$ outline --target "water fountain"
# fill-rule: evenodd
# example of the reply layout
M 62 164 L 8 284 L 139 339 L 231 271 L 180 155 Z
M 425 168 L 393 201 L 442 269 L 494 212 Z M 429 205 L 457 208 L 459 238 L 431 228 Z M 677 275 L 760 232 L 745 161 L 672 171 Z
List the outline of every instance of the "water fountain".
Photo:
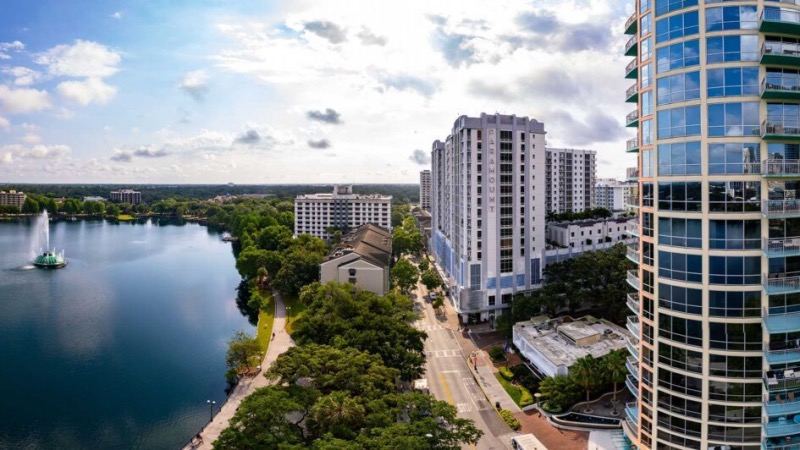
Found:
M 38 218 L 34 231 L 34 235 L 32 239 L 32 253 L 36 255 L 33 262 L 34 266 L 41 268 L 55 269 L 65 267 L 67 263 L 64 255 L 64 251 L 57 253 L 55 249 L 49 250 L 49 216 L 47 210 L 44 210 Z

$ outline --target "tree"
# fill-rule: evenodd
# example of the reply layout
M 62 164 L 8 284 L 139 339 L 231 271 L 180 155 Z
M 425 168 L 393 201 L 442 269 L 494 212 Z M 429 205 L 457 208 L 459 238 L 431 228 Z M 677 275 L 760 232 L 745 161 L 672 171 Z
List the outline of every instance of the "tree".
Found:
M 63 207 L 63 211 L 67 213 L 72 215 L 76 214 L 80 214 L 82 210 L 82 204 L 76 199 L 69 199 L 65 200 Z
M 626 362 L 627 358 L 625 349 L 620 351 L 614 351 L 606 355 L 602 360 L 603 368 L 609 379 L 613 384 L 613 400 L 614 408 L 616 411 L 616 403 L 617 385 L 625 381 L 627 374 Z
M 30 197 L 26 197 L 21 210 L 23 214 L 38 214 L 40 211 L 40 206 L 37 201 Z
M 120 215 L 120 207 L 115 204 L 108 204 L 106 208 L 106 214 L 111 217 L 116 218 Z
M 539 391 L 546 400 L 543 406 L 546 410 L 553 412 L 561 412 L 576 401 L 578 397 L 577 385 L 568 377 L 560 375 L 553 377 L 547 377 L 540 382 Z
M 428 259 L 424 257 L 420 260 L 420 261 L 418 265 L 420 272 L 424 272 L 430 269 L 430 263 Z
M 351 439 L 356 435 L 355 431 L 364 426 L 365 414 L 365 408 L 355 399 L 350 397 L 344 392 L 334 392 L 319 399 L 314 405 L 311 410 L 311 417 L 315 423 L 319 434 L 330 433 L 337 437 Z
M 419 271 L 412 263 L 405 259 L 399 259 L 391 270 L 391 276 L 395 286 L 399 287 L 404 292 L 408 292 L 413 289 L 417 282 L 419 277 Z
M 591 390 L 598 382 L 597 376 L 598 372 L 598 364 L 591 354 L 577 360 L 570 368 L 570 374 L 585 391 L 586 393 L 586 402 L 590 402 L 590 394 Z
M 438 288 L 442 285 L 441 280 L 438 273 L 435 270 L 429 269 L 422 272 L 421 279 L 422 284 L 425 285 L 429 292 Z
M 290 252 L 284 256 L 283 262 L 280 269 L 275 275 L 273 281 L 273 286 L 285 295 L 296 296 L 304 286 L 319 280 L 319 266 L 324 258 L 324 254 L 298 250 Z
M 229 369 L 239 370 L 243 366 L 248 369 L 251 367 L 250 362 L 251 359 L 261 353 L 261 348 L 256 338 L 252 337 L 243 331 L 237 331 L 234 335 L 228 342 L 228 348 L 226 354 L 226 362 Z

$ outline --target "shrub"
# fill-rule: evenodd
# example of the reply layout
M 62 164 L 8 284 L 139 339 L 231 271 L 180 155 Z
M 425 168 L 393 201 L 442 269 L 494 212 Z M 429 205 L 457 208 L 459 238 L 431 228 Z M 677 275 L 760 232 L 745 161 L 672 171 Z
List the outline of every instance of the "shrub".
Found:
M 514 375 L 511 370 L 506 367 L 499 367 L 499 372 L 504 379 L 511 381 L 514 376 Z
M 503 361 L 506 359 L 505 356 L 503 349 L 500 347 L 496 347 L 491 349 L 490 349 L 488 353 L 493 361 Z
M 519 404 L 520 407 L 525 407 L 530 405 L 534 403 L 534 399 L 530 391 L 523 386 L 519 386 L 521 393 Z
M 552 403 L 548 401 L 544 401 L 541 406 L 543 410 L 549 413 L 558 413 L 562 412 L 563 409 L 558 405 Z
M 499 409 L 499 413 L 501 417 L 512 430 L 518 430 L 521 426 L 519 422 L 509 410 Z

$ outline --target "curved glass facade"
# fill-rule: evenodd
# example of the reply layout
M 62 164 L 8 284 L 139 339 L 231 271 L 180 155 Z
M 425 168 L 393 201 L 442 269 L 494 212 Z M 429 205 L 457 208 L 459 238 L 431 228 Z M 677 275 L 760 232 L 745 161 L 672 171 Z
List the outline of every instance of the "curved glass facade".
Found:
M 635 11 L 625 24 L 625 34 L 632 35 L 625 54 L 636 58 L 625 71 L 638 95 L 627 99 L 637 107 L 629 116 L 636 116 L 641 198 L 636 199 L 641 230 L 637 270 L 627 274 L 634 291 L 628 297 L 640 337 L 630 342 L 631 362 L 628 366 L 638 381 L 637 401 L 626 406 L 624 430 L 636 447 L 644 449 L 800 449 L 800 156 L 800 0 L 635 0 Z

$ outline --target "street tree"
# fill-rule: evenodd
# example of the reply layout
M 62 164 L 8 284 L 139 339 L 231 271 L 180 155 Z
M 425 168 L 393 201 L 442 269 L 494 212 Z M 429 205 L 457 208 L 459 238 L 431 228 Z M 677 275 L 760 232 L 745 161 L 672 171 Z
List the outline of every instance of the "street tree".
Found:
M 405 259 L 400 258 L 391 270 L 391 276 L 394 282 L 394 285 L 400 288 L 404 292 L 409 292 L 415 287 L 419 277 L 419 271 L 412 263 Z
M 260 354 L 261 350 L 260 346 L 256 338 L 252 337 L 243 331 L 237 331 L 234 335 L 228 342 L 228 348 L 226 352 L 226 362 L 229 369 L 238 370 L 243 367 L 249 369 L 251 366 L 250 362 L 252 358 Z
M 432 291 L 442 286 L 441 280 L 439 274 L 433 269 L 423 270 L 420 280 L 426 287 L 428 291 Z
M 575 402 L 579 397 L 578 386 L 567 376 L 560 375 L 553 377 L 547 377 L 543 379 L 539 385 L 539 391 L 545 400 L 545 409 L 554 412 L 560 412 Z

